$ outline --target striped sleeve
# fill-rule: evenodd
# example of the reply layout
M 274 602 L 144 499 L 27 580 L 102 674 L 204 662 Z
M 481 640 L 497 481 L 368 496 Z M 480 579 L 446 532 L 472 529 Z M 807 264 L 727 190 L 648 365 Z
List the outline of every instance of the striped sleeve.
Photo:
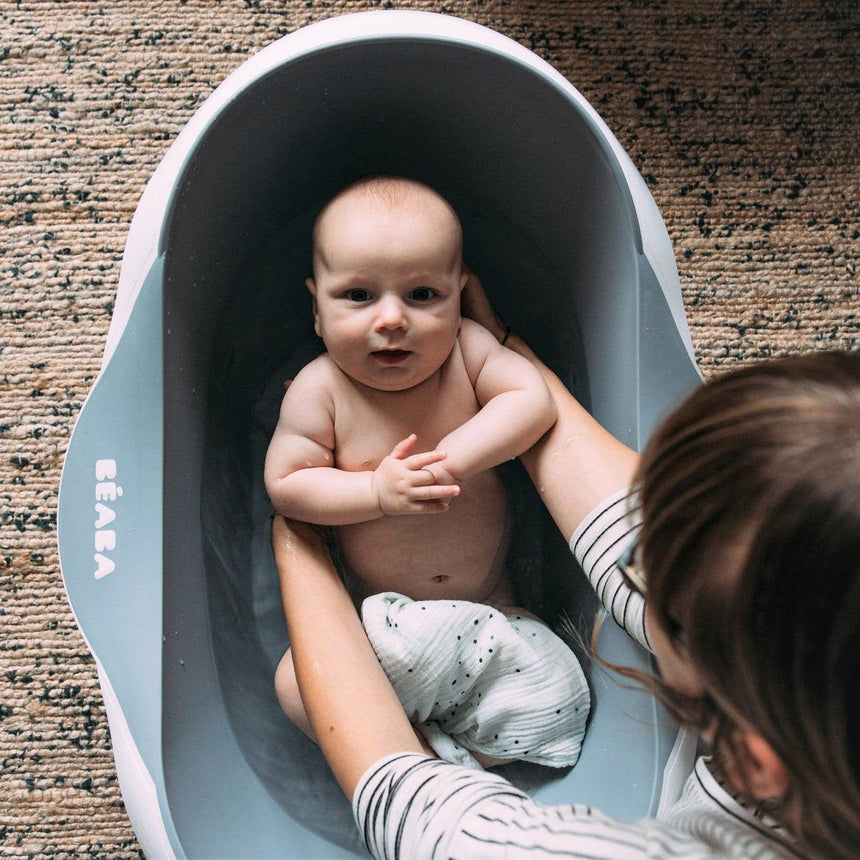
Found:
M 542 856 L 609 858 L 646 857 L 654 841 L 642 828 L 622 824 L 584 806 L 543 807 L 502 778 L 411 752 L 383 758 L 366 773 L 353 796 L 354 813 L 369 853 L 378 860 L 417 858 L 432 860 L 471 860 L 519 857 L 536 851 Z
M 353 796 L 353 812 L 369 853 L 378 860 L 514 860 L 518 858 L 589 858 L 593 860 L 743 860 L 797 860 L 801 855 L 772 822 L 756 821 L 752 812 L 743 809 L 717 785 L 708 786 L 709 775 L 701 762 L 697 767 L 698 782 L 691 776 L 683 798 L 664 819 L 644 819 L 634 824 L 621 823 L 583 804 L 543 806 L 500 777 L 415 753 L 399 753 L 380 760 L 365 773 Z M 625 784 L 619 775 L 619 788 Z
M 643 598 L 627 586 L 616 564 L 617 560 L 635 539 L 641 526 L 641 518 L 632 490 L 626 489 L 605 500 L 586 517 L 574 533 L 570 542 L 571 550 L 586 574 L 606 610 L 621 628 L 648 650 L 652 650 L 645 624 L 645 608 Z
M 414 753 L 406 753 L 383 758 L 366 773 L 356 789 L 353 799 L 354 814 L 368 850 L 374 858 L 445 858 L 450 856 L 449 842 L 458 831 L 458 819 L 489 797 L 494 797 L 503 802 L 521 802 L 528 797 L 500 777 L 483 772 L 450 765 L 445 762 Z

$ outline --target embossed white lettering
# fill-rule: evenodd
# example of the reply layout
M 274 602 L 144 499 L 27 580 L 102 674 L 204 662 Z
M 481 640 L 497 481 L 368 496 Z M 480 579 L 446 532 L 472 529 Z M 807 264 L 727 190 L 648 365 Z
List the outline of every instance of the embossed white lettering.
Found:
M 95 553 L 94 560 L 98 566 L 94 574 L 95 579 L 99 580 L 111 573 L 115 570 L 115 565 L 113 561 L 100 553 Z
M 95 533 L 95 550 L 100 553 L 112 551 L 116 548 L 116 533 L 112 530 L 100 530 Z
M 96 514 L 94 525 L 94 561 L 96 565 L 94 576 L 97 581 L 115 571 L 116 563 L 107 553 L 113 552 L 117 545 L 117 535 L 116 530 L 104 528 L 113 523 L 117 516 L 116 511 L 103 502 L 114 502 L 123 495 L 123 488 L 115 482 L 118 471 L 116 461 L 112 459 L 97 460 L 95 466 L 95 475 L 96 481 L 94 493 L 96 502 L 94 509 Z
M 95 465 L 95 474 L 97 481 L 113 480 L 116 476 L 117 468 L 115 460 L 111 459 L 106 459 L 102 460 L 98 460 Z
M 100 503 L 96 503 L 95 508 L 98 518 L 95 523 L 95 529 L 101 529 L 112 522 L 116 517 L 115 512 L 110 508 Z
M 96 484 L 95 493 L 96 499 L 102 501 L 114 501 L 123 495 L 123 488 L 112 482 L 102 482 Z

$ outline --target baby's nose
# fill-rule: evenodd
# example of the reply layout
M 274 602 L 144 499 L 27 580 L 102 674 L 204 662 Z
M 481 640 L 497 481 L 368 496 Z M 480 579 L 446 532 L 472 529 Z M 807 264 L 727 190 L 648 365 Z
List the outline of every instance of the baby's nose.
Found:
M 377 303 L 377 310 L 375 327 L 378 331 L 396 329 L 407 329 L 407 319 L 406 310 L 402 301 L 398 298 L 394 296 L 385 296 Z

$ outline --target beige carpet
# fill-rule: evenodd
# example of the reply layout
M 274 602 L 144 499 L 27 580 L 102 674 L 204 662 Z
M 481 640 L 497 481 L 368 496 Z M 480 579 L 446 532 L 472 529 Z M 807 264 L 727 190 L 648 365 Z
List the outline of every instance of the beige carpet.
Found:
M 2 521 L 0 568 L 0 856 L 132 856 L 139 850 L 122 805 L 95 670 L 63 596 L 55 540 L 57 491 L 62 459 L 76 415 L 98 369 L 112 308 L 125 236 L 141 190 L 173 138 L 218 83 L 250 54 L 282 35 L 325 16 L 381 6 L 451 12 L 492 27 L 523 43 L 557 66 L 596 107 L 639 166 L 660 206 L 674 243 L 695 346 L 704 373 L 792 350 L 860 347 L 858 176 L 858 7 L 854 0 L 620 0 L 616 3 L 506 0 L 455 0 L 417 3 L 346 0 L 120 0 L 41 2 L 0 0 L 0 252 L 3 277 L 0 289 L 0 469 Z

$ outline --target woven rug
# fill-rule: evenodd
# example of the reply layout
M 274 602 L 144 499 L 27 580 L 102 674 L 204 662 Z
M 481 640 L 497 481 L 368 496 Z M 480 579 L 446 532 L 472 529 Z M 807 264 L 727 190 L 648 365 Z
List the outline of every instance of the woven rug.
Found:
M 323 17 L 380 6 L 450 12 L 490 26 L 531 48 L 565 74 L 598 110 L 637 164 L 661 209 L 674 244 L 695 348 L 704 374 L 787 351 L 860 347 L 858 213 L 858 7 L 854 0 L 618 0 L 614 3 L 506 0 L 453 0 L 417 3 L 344 0 L 113 0 L 52 2 L 0 1 L 0 250 L 3 276 L 0 288 L 0 470 L 2 525 L 0 568 L 0 853 L 4 856 L 136 856 L 140 851 L 122 805 L 95 667 L 64 598 L 56 548 L 56 504 L 62 459 L 77 414 L 98 370 L 113 304 L 124 240 L 141 191 L 170 143 L 210 92 L 248 56 L 280 36 Z

